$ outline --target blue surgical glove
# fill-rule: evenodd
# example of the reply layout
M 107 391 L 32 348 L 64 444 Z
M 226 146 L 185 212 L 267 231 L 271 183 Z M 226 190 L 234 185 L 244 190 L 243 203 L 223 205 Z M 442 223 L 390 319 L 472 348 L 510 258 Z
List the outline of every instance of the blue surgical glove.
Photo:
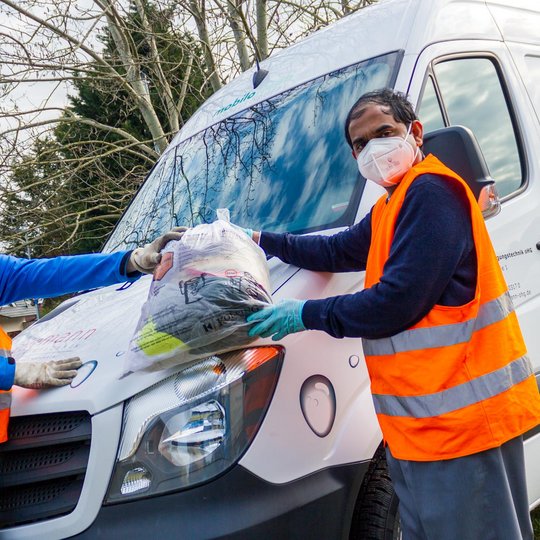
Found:
M 253 336 L 267 337 L 272 336 L 272 340 L 278 341 L 285 337 L 286 335 L 306 330 L 302 320 L 302 310 L 306 300 L 289 299 L 287 300 L 282 300 L 279 304 L 270 306 L 248 316 L 247 323 L 257 323 L 249 330 L 248 335 Z

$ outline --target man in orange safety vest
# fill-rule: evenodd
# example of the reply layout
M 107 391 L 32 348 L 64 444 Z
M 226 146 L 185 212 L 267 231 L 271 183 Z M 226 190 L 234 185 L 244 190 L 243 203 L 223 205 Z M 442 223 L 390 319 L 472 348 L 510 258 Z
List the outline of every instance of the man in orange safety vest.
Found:
M 315 271 L 365 271 L 365 289 L 358 293 L 317 300 L 286 300 L 249 316 L 250 334 L 279 339 L 295 331 L 322 330 L 335 337 L 362 337 L 375 408 L 385 441 L 387 462 L 398 500 L 404 539 L 467 540 L 533 538 L 527 498 L 522 435 L 540 422 L 540 395 L 508 290 L 477 203 L 466 182 L 432 155 L 422 155 L 423 129 L 410 103 L 402 94 L 386 89 L 363 95 L 351 108 L 344 131 L 362 176 L 386 188 L 386 193 L 359 224 L 332 236 L 278 234 L 245 230 L 266 252 L 292 264 Z

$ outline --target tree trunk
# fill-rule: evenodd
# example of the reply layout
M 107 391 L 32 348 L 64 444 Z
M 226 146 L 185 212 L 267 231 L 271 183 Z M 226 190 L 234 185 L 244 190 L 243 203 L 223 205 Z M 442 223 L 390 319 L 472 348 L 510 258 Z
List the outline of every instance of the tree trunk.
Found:
M 156 41 L 156 37 L 141 0 L 134 0 L 139 15 L 141 19 L 142 26 L 146 33 L 146 39 L 151 51 L 151 65 L 153 70 L 160 85 L 161 94 L 164 101 L 171 130 L 176 133 L 179 129 L 179 118 L 178 111 L 174 102 L 172 90 L 162 68 L 162 65 Z
M 207 66 L 209 82 L 214 92 L 220 89 L 222 85 L 218 73 L 214 57 L 211 49 L 208 31 L 204 17 L 204 10 L 199 8 L 196 0 L 189 0 L 190 10 L 195 20 L 200 40 L 202 44 L 205 60 Z
M 119 55 L 123 63 L 126 70 L 126 79 L 132 91 L 138 107 L 153 138 L 157 150 L 162 153 L 168 145 L 168 141 L 160 121 L 150 99 L 149 90 L 136 55 L 136 51 L 132 50 L 130 46 L 130 41 L 114 17 L 114 7 L 111 3 L 111 0 L 103 0 L 104 4 L 108 8 L 105 13 L 109 30 L 113 39 Z
M 243 20 L 240 12 L 242 0 L 227 0 L 228 16 L 230 24 L 234 37 L 240 63 L 240 67 L 242 71 L 248 70 L 251 66 L 251 62 L 249 56 L 249 52 L 246 43 L 246 33 L 244 30 Z
M 256 17 L 257 31 L 258 51 L 260 55 L 259 61 L 268 58 L 268 41 L 267 28 L 268 24 L 267 17 L 267 0 L 256 0 Z

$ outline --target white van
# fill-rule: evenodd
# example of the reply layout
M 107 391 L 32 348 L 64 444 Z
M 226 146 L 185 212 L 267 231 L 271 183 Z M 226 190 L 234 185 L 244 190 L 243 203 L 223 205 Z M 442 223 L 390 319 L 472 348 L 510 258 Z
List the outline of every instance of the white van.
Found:
M 120 380 L 125 353 L 152 278 L 143 276 L 138 282 L 89 292 L 70 299 L 15 339 L 14 356 L 21 360 L 80 356 L 84 365 L 70 387 L 40 392 L 19 389 L 15 392 L 10 442 L 0 447 L 2 538 L 19 539 L 82 537 L 87 538 L 282 539 L 399 538 L 397 501 L 388 480 L 360 339 L 334 339 L 319 331 L 290 335 L 278 344 L 263 339 L 250 348 L 202 360 L 194 365 L 153 373 L 138 372 Z M 233 223 L 257 229 L 330 235 L 361 220 L 381 194 L 378 187 L 360 177 L 343 135 L 344 118 L 354 101 L 366 91 L 386 86 L 408 93 L 427 131 L 461 123 L 474 132 L 501 199 L 501 211 L 487 221 L 519 318 L 537 377 L 540 371 L 540 6 L 536 0 L 382 0 L 266 60 L 254 88 L 253 71 L 242 75 L 211 97 L 183 128 L 161 158 L 107 242 L 104 251 L 131 248 L 173 226 L 213 221 L 216 208 L 229 208 Z M 274 298 L 320 298 L 359 291 L 363 285 L 363 273 L 329 274 L 301 270 L 271 258 L 269 263 Z M 540 503 L 540 429 L 526 434 L 527 474 L 531 509 Z M 185 443 L 179 444 L 169 434 L 180 432 Z

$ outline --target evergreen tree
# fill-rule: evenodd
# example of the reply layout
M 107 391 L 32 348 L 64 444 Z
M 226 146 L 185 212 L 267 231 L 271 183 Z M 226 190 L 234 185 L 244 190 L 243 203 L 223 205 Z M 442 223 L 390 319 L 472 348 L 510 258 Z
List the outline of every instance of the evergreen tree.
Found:
M 32 256 L 41 256 L 94 251 L 99 249 L 159 155 L 148 127 L 137 105 L 116 79 L 108 76 L 98 62 L 94 62 L 75 78 L 73 94 L 60 122 L 51 137 L 38 141 L 32 154 L 23 159 L 13 170 L 9 187 L 2 199 L 4 212 L 0 218 L 0 233 L 8 251 L 26 255 L 26 242 L 31 242 Z M 202 53 L 190 35 L 174 36 L 170 21 L 171 14 L 145 2 L 146 25 L 142 23 L 140 14 L 133 5 L 123 22 L 135 47 L 140 69 L 152 103 L 169 140 L 174 135 L 163 90 L 163 76 L 171 90 L 173 103 L 180 104 L 179 115 L 185 122 L 210 92 L 202 68 Z M 103 58 L 121 75 L 127 72 L 109 29 L 105 28 L 100 39 L 104 46 Z M 156 65 L 152 43 L 157 47 L 161 63 Z M 184 92 L 187 83 L 198 92 Z M 148 27 L 152 27 L 152 35 L 148 35 Z

